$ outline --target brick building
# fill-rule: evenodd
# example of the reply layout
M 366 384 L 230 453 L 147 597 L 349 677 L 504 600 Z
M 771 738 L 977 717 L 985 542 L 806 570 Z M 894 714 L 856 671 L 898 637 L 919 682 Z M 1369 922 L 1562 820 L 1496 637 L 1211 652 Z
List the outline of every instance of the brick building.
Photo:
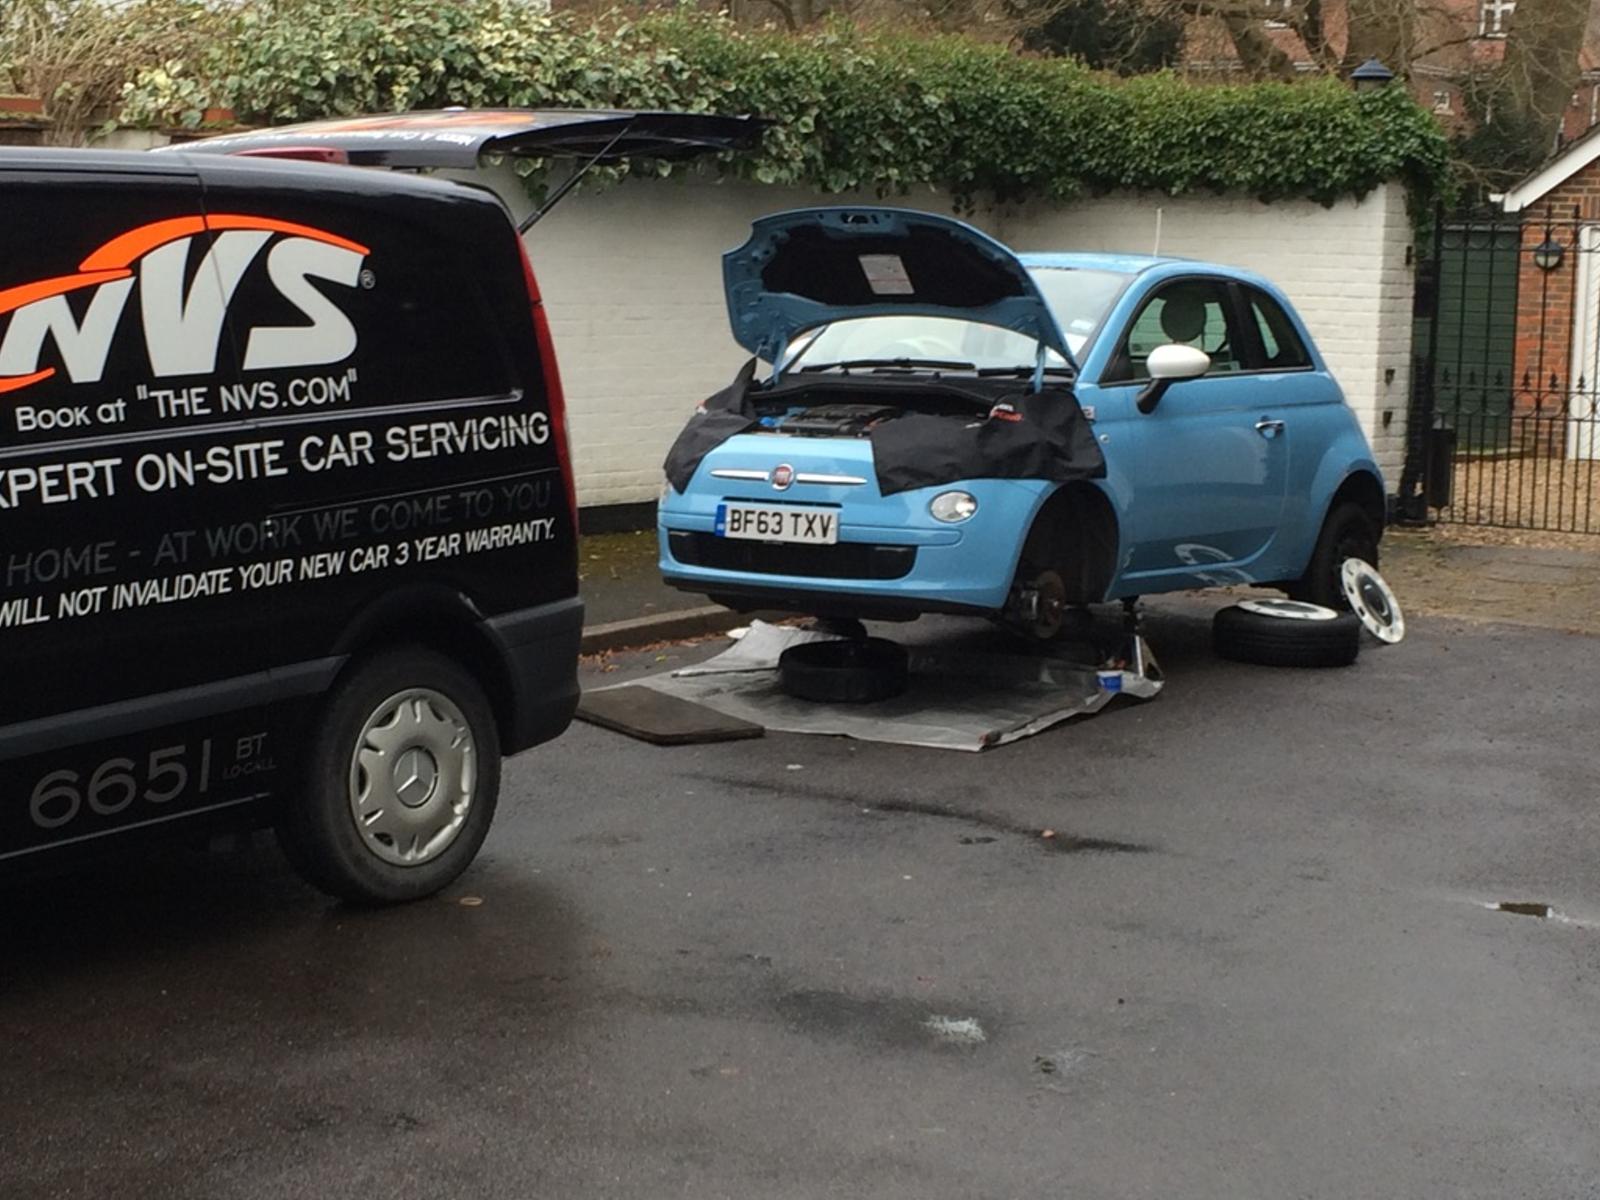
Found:
M 1504 53 L 1506 33 L 1517 0 L 1441 0 L 1441 4 L 1419 8 L 1415 31 L 1418 54 L 1409 67 L 1408 85 L 1419 104 L 1434 112 L 1450 132 L 1462 131 L 1470 120 L 1464 96 L 1469 79 L 1499 64 Z M 1265 11 L 1282 11 L 1282 20 L 1266 18 L 1261 29 L 1275 48 L 1289 57 L 1296 69 L 1307 73 L 1330 70 L 1342 60 L 1347 40 L 1345 0 L 1328 0 L 1321 6 L 1320 35 L 1324 43 L 1320 53 L 1310 49 L 1297 29 L 1306 0 L 1261 0 Z M 1597 6 L 1580 60 L 1581 77 L 1566 113 L 1562 133 L 1563 142 L 1575 139 L 1600 122 L 1600 10 Z M 1184 49 L 1184 67 L 1200 73 L 1229 73 L 1242 69 L 1234 43 L 1219 17 L 1196 17 L 1189 22 Z
M 1502 209 L 1521 218 L 1515 346 L 1516 405 L 1519 409 L 1569 413 L 1576 420 L 1594 421 L 1600 372 L 1600 125 L 1573 142 L 1500 198 Z M 1594 457 L 1592 426 L 1567 451 L 1574 456 Z

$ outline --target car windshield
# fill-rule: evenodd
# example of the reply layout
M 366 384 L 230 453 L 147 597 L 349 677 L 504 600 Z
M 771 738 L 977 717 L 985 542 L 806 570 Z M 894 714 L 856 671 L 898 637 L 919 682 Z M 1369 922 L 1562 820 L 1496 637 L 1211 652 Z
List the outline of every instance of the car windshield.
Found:
M 806 334 L 788 360 L 785 371 L 823 370 L 841 364 L 867 367 L 920 366 L 949 371 L 1003 369 L 1034 366 L 1037 345 L 1032 337 L 998 327 L 955 318 L 914 315 L 881 315 L 837 321 Z M 1078 356 L 1131 276 L 1120 272 L 1073 268 L 1041 267 L 1028 270 L 1050 307 L 1074 356 Z M 1050 350 L 1046 365 L 1066 366 L 1061 356 Z

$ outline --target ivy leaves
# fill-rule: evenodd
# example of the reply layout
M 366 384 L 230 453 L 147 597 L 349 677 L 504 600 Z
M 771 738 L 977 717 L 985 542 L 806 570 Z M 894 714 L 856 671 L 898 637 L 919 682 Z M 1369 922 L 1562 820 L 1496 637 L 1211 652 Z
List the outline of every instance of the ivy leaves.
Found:
M 610 25 L 574 14 L 553 14 L 529 0 L 256 0 L 232 11 L 226 79 L 205 81 L 205 94 L 222 92 L 243 119 L 269 123 L 393 109 L 465 106 L 615 107 L 761 114 L 778 121 L 756 153 L 725 157 L 720 172 L 769 184 L 896 195 L 931 186 L 969 207 L 982 201 L 1067 200 L 1084 193 L 1132 189 L 1175 193 L 1210 190 L 1274 199 L 1359 197 L 1386 179 L 1403 178 L 1419 205 L 1447 185 L 1448 146 L 1433 120 L 1397 88 L 1363 96 L 1327 79 L 1284 84 L 1200 85 L 1163 72 L 1119 81 L 1064 60 L 1032 57 L 957 36 L 931 37 L 831 23 L 799 35 L 741 29 L 716 16 L 685 10 Z M 137 86 L 195 90 L 168 63 Z M 601 177 L 682 171 L 659 163 L 635 163 Z

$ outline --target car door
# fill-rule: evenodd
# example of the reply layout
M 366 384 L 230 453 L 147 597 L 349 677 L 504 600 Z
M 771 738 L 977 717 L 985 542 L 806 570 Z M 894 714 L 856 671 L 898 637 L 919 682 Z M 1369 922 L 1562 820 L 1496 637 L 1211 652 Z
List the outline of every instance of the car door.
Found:
M 1201 583 L 1244 582 L 1254 578 L 1249 566 L 1275 538 L 1284 504 L 1289 472 L 1289 426 L 1274 404 L 1270 380 L 1259 372 L 1259 337 L 1246 321 L 1240 295 L 1231 281 L 1214 276 L 1187 276 L 1158 283 L 1135 313 L 1102 375 L 1102 388 L 1141 391 L 1150 384 L 1146 363 L 1151 351 L 1164 344 L 1187 344 L 1203 350 L 1212 360 L 1205 376 L 1168 385 L 1152 412 L 1135 416 L 1129 423 L 1130 528 L 1132 547 L 1124 578 L 1171 582 L 1189 576 Z

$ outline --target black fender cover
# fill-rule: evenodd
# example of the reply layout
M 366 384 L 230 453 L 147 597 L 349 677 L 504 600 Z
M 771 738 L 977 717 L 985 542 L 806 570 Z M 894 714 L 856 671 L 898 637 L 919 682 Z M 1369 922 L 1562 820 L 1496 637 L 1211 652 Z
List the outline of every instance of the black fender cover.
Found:
M 758 422 L 749 398 L 750 389 L 758 361 L 752 357 L 743 367 L 730 385 L 707 399 L 698 409 L 670 448 L 664 467 L 669 484 L 680 493 L 684 492 L 704 457 L 727 439 L 756 427 Z
M 940 386 L 971 392 L 975 415 L 957 416 L 912 412 L 878 424 L 869 431 L 879 492 L 885 496 L 929 486 L 980 478 L 1040 479 L 1058 483 L 1105 477 L 1105 461 L 1091 426 L 1069 387 L 1049 386 L 1037 393 L 1019 389 L 1013 381 L 1000 386 L 982 380 L 960 385 L 945 379 Z M 707 399 L 672 445 L 664 465 L 667 478 L 674 490 L 683 493 L 706 455 L 729 438 L 759 427 L 751 396 L 756 360 L 750 360 L 728 387 Z
M 974 419 L 913 413 L 879 424 L 870 433 L 877 479 L 882 495 L 977 478 L 1040 479 L 1059 483 L 1105 476 L 1105 462 L 1094 433 L 1072 393 L 1063 387 L 1035 393 L 1022 392 L 999 396 L 987 416 Z

